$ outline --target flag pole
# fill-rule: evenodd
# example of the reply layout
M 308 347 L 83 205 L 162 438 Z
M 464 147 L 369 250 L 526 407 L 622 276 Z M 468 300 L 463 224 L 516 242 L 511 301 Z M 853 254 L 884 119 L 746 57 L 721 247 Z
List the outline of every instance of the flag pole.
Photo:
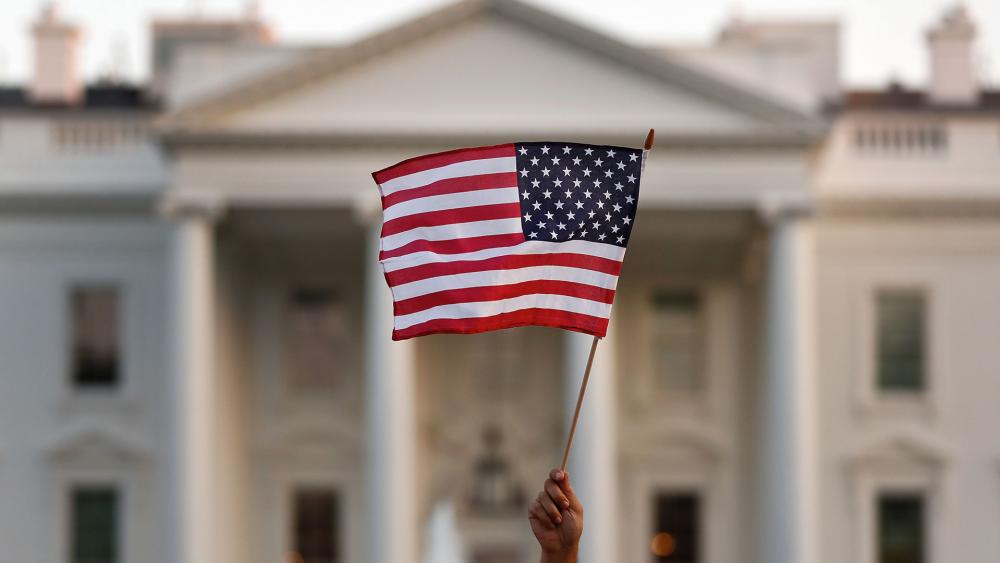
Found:
M 578 422 L 581 409 L 587 388 L 594 359 L 597 347 L 600 337 L 594 335 L 589 354 L 584 374 L 579 391 L 567 440 L 564 450 L 560 467 L 560 471 L 565 471 L 572 446 Z M 644 152 L 642 160 L 642 166 L 644 170 L 646 156 L 653 146 L 655 131 L 651 128 L 649 131 L 644 143 Z

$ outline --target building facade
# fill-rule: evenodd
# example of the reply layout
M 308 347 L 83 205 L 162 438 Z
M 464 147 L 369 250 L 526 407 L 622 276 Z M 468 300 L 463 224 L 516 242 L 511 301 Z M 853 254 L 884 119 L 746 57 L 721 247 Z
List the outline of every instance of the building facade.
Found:
M 1000 280 L 1000 96 L 980 87 L 973 68 L 975 25 L 961 9 L 948 14 L 928 36 L 933 72 L 927 91 L 840 92 L 836 23 L 731 22 L 713 45 L 698 49 L 638 48 L 513 0 L 472 0 L 455 4 L 343 46 L 282 46 L 253 12 L 239 20 L 156 21 L 150 87 L 81 84 L 72 61 L 79 32 L 48 11 L 34 28 L 40 70 L 30 87 L 0 89 L 0 309 L 7 320 L 0 329 L 0 560 L 47 562 L 435 562 L 514 563 L 538 557 L 526 523 L 526 503 L 560 455 L 590 339 L 541 327 L 391 342 L 391 302 L 376 256 L 381 215 L 370 172 L 415 154 L 525 137 L 638 145 L 649 127 L 658 130 L 610 331 L 599 349 L 569 471 L 586 507 L 585 561 L 946 563 L 1000 560 L 1000 460 L 998 427 L 1000 300 L 989 292 Z

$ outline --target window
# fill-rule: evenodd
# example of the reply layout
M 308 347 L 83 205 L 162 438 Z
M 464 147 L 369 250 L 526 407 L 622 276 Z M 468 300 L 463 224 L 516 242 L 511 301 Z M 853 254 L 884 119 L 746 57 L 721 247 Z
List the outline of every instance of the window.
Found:
M 86 286 L 73 288 L 71 296 L 72 320 L 72 380 L 74 385 L 80 388 L 112 388 L 118 384 L 120 377 L 119 293 L 116 287 L 109 286 Z
M 119 525 L 119 503 L 118 492 L 112 487 L 77 487 L 72 491 L 71 500 L 71 563 L 115 563 L 119 561 L 119 547 L 118 543 Z
M 337 563 L 341 561 L 342 553 L 340 539 L 340 504 L 337 492 L 327 488 L 307 488 L 296 491 L 293 498 L 293 548 L 302 563 Z
M 654 301 L 653 347 L 655 379 L 664 391 L 698 391 L 701 387 L 702 322 L 701 317 L 701 301 L 698 295 L 693 292 L 673 292 L 656 294 Z
M 879 496 L 878 503 L 878 563 L 923 563 L 925 550 L 924 503 L 922 496 L 910 494 L 887 494 Z
M 698 563 L 700 559 L 700 503 L 697 495 L 689 493 L 661 493 L 656 496 L 654 503 L 654 527 L 651 545 L 653 563 Z
M 925 382 L 925 300 L 923 295 L 916 291 L 880 291 L 877 296 L 877 383 L 880 390 L 888 392 L 917 392 L 923 390 Z
M 292 388 L 305 390 L 328 389 L 335 385 L 337 375 L 345 360 L 348 329 L 342 303 L 332 290 L 321 288 L 305 288 L 293 291 L 290 296 L 288 321 L 289 379 Z

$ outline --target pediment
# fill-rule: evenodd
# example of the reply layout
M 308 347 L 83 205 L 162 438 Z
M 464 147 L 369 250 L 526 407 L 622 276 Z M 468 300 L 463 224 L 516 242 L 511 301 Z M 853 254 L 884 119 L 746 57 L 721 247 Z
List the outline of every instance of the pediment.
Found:
M 313 53 L 206 100 L 181 108 L 164 119 L 166 132 L 228 131 L 248 134 L 437 135 L 467 135 L 483 131 L 515 137 L 559 134 L 635 135 L 638 139 L 651 126 L 662 135 L 747 135 L 804 128 L 810 119 L 778 102 L 699 73 L 667 57 L 637 49 L 536 8 L 510 0 L 467 0 L 344 48 Z
M 914 430 L 901 429 L 877 435 L 862 444 L 848 455 L 848 462 L 857 467 L 886 466 L 904 465 L 933 468 L 943 466 L 951 456 L 947 447 L 931 437 Z
M 44 449 L 46 457 L 54 461 L 78 461 L 87 460 L 103 462 L 132 462 L 144 460 L 151 456 L 151 452 L 144 441 L 128 432 L 114 426 L 87 425 L 72 428 L 52 438 Z

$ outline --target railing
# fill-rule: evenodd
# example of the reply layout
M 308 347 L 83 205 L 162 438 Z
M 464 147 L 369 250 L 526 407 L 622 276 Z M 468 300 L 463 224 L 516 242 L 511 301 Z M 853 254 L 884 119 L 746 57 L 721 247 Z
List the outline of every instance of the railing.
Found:
M 906 123 L 874 122 L 859 124 L 853 127 L 851 143 L 855 151 L 862 155 L 869 156 L 932 157 L 944 156 L 948 149 L 948 135 L 944 123 Z
M 151 126 L 147 120 L 125 119 L 69 119 L 53 122 L 50 127 L 50 136 L 53 149 L 60 152 L 87 153 L 134 150 L 148 143 L 151 136 Z

